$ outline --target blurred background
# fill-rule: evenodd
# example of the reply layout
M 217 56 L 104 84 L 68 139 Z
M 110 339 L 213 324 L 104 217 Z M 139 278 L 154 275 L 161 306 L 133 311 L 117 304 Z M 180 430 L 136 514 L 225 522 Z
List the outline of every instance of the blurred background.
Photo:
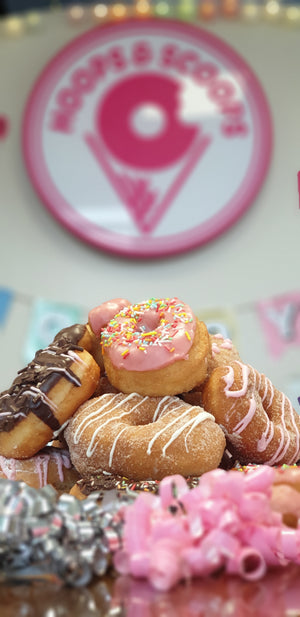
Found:
M 300 10 L 297 2 L 224 0 L 187 0 L 175 2 L 149 2 L 144 0 L 128 3 L 107 2 L 98 4 L 35 0 L 0 0 L 0 193 L 1 197 L 0 300 L 0 344 L 3 351 L 0 380 L 2 390 L 9 386 L 17 371 L 32 358 L 36 349 L 47 344 L 60 327 L 79 321 L 86 322 L 89 309 L 111 298 L 126 297 L 134 303 L 150 297 L 177 296 L 192 306 L 195 313 L 207 323 L 211 331 L 220 331 L 234 341 L 242 358 L 272 379 L 277 387 L 286 391 L 298 412 L 300 391 L 300 223 L 298 181 L 300 165 L 300 132 L 299 119 L 300 97 L 299 61 L 300 53 Z M 213 35 L 233 49 L 247 64 L 261 85 L 270 109 L 273 139 L 270 163 L 262 184 L 246 212 L 223 233 L 207 243 L 173 255 L 144 258 L 112 253 L 82 241 L 67 230 L 44 207 L 44 201 L 35 190 L 25 165 L 22 147 L 22 126 L 27 102 L 33 87 L 50 60 L 69 43 L 91 29 L 128 18 L 137 19 L 157 18 L 167 25 L 169 18 L 176 20 Z M 210 171 L 212 182 L 218 183 L 213 166 Z M 236 172 L 233 164 L 231 171 L 233 178 Z

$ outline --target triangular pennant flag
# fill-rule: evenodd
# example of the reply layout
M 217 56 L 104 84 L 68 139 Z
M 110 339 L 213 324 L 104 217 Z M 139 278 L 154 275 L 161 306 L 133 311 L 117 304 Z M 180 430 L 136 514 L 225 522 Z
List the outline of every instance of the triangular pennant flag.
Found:
M 38 298 L 33 303 L 31 319 L 30 325 L 24 351 L 25 360 L 26 364 L 32 360 L 37 350 L 44 348 L 52 341 L 57 333 L 62 329 L 76 323 L 81 322 L 82 318 L 82 311 L 80 308 L 66 304 L 55 303 L 42 299 Z
M 204 321 L 210 334 L 222 334 L 223 337 L 231 339 L 236 345 L 237 335 L 237 326 L 235 317 L 234 312 L 230 310 L 225 308 L 223 309 L 205 309 L 197 313 L 197 316 L 200 320 Z
M 278 357 L 291 345 L 300 345 L 300 292 L 293 292 L 261 301 L 257 305 L 258 313 L 266 339 L 269 350 L 273 357 Z
M 4 326 L 8 313 L 10 309 L 13 298 L 14 298 L 14 294 L 12 290 L 7 288 L 0 288 L 0 326 Z

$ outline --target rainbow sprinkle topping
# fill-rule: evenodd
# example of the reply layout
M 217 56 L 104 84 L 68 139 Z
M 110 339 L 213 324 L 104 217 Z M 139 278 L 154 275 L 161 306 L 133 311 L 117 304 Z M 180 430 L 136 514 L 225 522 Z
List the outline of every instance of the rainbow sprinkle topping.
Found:
M 152 346 L 163 346 L 171 353 L 175 351 L 174 342 L 174 338 L 178 332 L 182 330 L 183 325 L 193 323 L 193 314 L 186 311 L 187 306 L 176 298 L 151 298 L 143 302 L 126 307 L 119 312 L 108 324 L 102 331 L 101 336 L 101 344 L 103 348 L 108 348 L 114 345 L 123 345 L 124 349 L 122 353 L 123 358 L 128 357 L 132 348 L 138 349 L 147 353 L 147 349 Z M 189 333 L 185 328 L 185 335 L 188 341 L 193 341 Z

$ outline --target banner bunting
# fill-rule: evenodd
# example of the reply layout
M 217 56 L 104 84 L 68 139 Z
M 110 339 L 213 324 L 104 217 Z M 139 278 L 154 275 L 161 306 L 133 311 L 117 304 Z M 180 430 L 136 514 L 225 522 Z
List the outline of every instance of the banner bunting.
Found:
M 268 348 L 271 355 L 276 358 L 280 356 L 292 345 L 300 345 L 300 292 L 289 293 L 262 301 L 257 303 L 257 308 L 263 331 L 265 335 Z
M 33 300 L 31 316 L 27 337 L 25 342 L 24 355 L 24 359 L 26 364 L 30 362 L 34 356 L 37 350 L 47 347 L 53 340 L 55 336 L 60 330 L 76 323 L 80 323 L 84 320 L 83 311 L 77 307 L 65 304 L 50 302 L 41 298 Z
M 210 333 L 220 332 L 224 337 L 232 339 L 235 345 L 239 345 L 238 338 L 241 338 L 239 331 L 237 317 L 243 313 L 248 312 L 256 315 L 264 336 L 268 353 L 274 359 L 280 358 L 291 346 L 300 346 L 300 291 L 295 291 L 254 302 L 247 302 L 238 304 L 231 307 L 221 307 L 194 311 L 197 317 L 205 322 Z M 36 350 L 47 346 L 59 330 L 75 323 L 83 323 L 87 322 L 88 307 L 56 302 L 20 293 L 8 288 L 0 286 L 0 327 L 3 328 L 9 315 L 13 302 L 17 302 L 30 308 L 30 316 L 27 334 L 24 330 L 24 349 L 23 358 L 27 362 L 31 361 Z
M 5 288 L 0 288 L 0 327 L 4 327 L 6 319 L 10 310 L 11 305 L 13 300 L 14 294 L 12 290 Z

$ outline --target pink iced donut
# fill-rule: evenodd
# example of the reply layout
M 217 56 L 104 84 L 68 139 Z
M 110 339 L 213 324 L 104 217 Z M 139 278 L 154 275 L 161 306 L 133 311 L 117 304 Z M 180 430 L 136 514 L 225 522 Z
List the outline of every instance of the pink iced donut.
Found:
M 146 395 L 155 396 L 172 395 L 187 391 L 204 381 L 207 375 L 211 347 L 206 325 L 196 319 L 190 307 L 176 298 L 152 298 L 143 302 L 125 307 L 102 329 L 101 342 L 105 369 L 110 382 L 119 390 L 126 393 L 135 392 Z
M 103 303 L 91 310 L 88 315 L 88 322 L 87 326 L 91 336 L 93 345 L 92 350 L 92 355 L 101 368 L 104 368 L 103 360 L 100 342 L 100 337 L 103 327 L 107 325 L 110 320 L 125 307 L 130 305 L 129 301 L 123 298 L 116 298 Z

